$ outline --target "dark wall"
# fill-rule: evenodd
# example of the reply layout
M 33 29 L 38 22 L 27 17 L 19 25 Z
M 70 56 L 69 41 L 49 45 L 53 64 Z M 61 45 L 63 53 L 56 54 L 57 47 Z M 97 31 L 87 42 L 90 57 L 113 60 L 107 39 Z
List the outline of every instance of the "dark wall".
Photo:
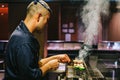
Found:
M 48 23 L 48 27 L 47 29 L 48 33 L 47 31 L 48 35 L 48 40 L 58 40 L 59 38 L 59 11 L 60 5 L 57 3 L 49 3 L 49 6 L 50 4 L 52 11 L 53 9 L 53 14 L 52 14 Z
M 0 13 L 0 40 L 7 40 L 9 35 L 8 31 L 9 33 L 9 30 L 8 27 L 9 29 L 8 24 L 8 14 L 1 15 Z
M 26 12 L 26 7 L 28 3 L 17 3 L 19 2 L 15 3 L 16 2 L 12 3 L 0 3 L 1 5 L 4 4 L 8 6 L 4 8 L 6 9 L 3 8 L 0 6 L 1 7 L 0 16 L 0 40 L 8 40 L 10 36 L 10 35 L 19 23 L 22 19 L 24 19 Z M 2 11 L 4 13 L 2 16 Z M 6 10 L 7 7 L 9 9 L 7 10 Z M 8 12 L 5 12 L 6 11 Z
M 0 2 L 5 2 L 9 3 L 14 2 L 30 2 L 34 0 L 0 0 Z
M 20 22 L 20 21 L 24 19 L 26 12 L 27 3 L 9 3 L 9 16 L 8 14 L 9 18 L 8 16 L 9 24 L 10 27 L 9 28 L 11 34 L 12 32 Z
M 8 31 L 9 33 L 9 31 L 8 27 L 9 29 L 8 22 L 8 5 L 6 4 L 0 4 L 0 40 L 7 40 L 9 35 Z M 4 6 L 3 7 L 3 5 L 4 5 Z
M 87 0 L 44 0 L 47 2 L 78 2 L 85 1 Z M 0 0 L 0 2 L 30 2 L 35 0 Z

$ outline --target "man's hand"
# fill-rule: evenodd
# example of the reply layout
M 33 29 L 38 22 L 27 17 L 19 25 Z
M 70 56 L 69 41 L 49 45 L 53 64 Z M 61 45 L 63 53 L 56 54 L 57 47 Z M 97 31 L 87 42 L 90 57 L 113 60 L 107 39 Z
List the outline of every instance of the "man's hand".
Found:
M 58 54 L 60 55 L 56 55 L 60 63 L 61 62 L 63 63 L 68 62 L 69 63 L 71 61 L 68 55 L 66 54 Z

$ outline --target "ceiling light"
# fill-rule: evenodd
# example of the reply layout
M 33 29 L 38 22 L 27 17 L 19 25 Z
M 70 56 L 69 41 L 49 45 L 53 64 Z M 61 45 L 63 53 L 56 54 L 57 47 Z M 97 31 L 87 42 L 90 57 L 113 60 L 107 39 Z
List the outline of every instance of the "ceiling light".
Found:
M 2 8 L 6 6 L 4 5 L 2 5 Z

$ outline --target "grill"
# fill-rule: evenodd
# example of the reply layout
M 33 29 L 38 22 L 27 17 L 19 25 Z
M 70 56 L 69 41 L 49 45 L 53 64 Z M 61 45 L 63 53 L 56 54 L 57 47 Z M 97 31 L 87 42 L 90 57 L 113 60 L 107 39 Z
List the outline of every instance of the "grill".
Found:
M 89 51 L 90 55 L 88 56 L 86 60 L 87 66 L 89 66 L 90 70 L 89 68 L 89 71 L 93 79 L 94 80 L 120 80 L 119 73 L 120 75 L 120 51 L 116 50 L 93 50 Z

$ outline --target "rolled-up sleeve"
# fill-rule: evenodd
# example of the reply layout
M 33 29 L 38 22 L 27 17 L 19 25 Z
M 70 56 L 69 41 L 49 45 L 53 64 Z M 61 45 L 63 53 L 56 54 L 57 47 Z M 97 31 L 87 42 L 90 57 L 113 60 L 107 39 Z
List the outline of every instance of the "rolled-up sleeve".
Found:
M 17 62 L 18 70 L 19 73 L 17 74 L 21 75 L 19 77 L 23 80 L 41 80 L 42 76 L 42 72 L 39 68 L 38 66 L 38 62 L 37 58 L 38 58 L 35 48 L 33 48 L 33 46 L 31 44 L 27 43 L 22 45 L 18 48 L 17 56 L 17 60 L 16 58 Z

